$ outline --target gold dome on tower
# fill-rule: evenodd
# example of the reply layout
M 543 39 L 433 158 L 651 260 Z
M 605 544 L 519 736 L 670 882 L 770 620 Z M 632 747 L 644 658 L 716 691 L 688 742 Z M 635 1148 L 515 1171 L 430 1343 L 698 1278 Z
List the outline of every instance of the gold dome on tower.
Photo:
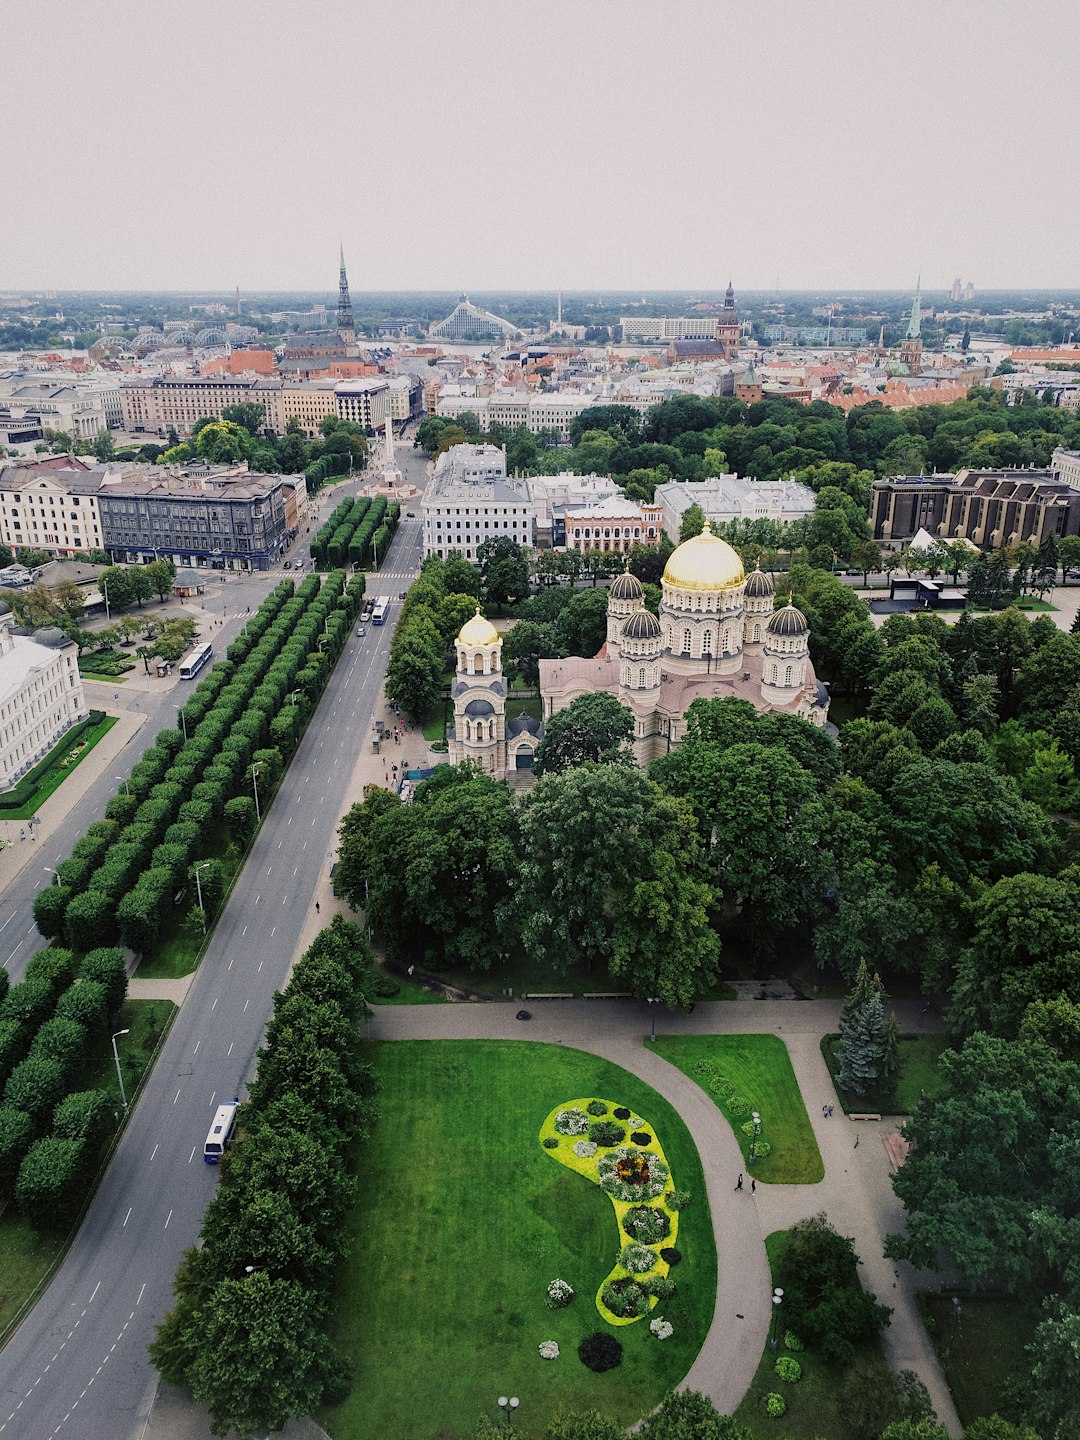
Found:
M 475 615 L 466 622 L 457 636 L 457 644 L 464 646 L 482 646 L 496 643 L 499 639 L 498 632 L 492 623 L 481 614 L 478 604 Z
M 745 576 L 743 564 L 737 552 L 726 542 L 706 528 L 702 533 L 689 539 L 678 546 L 669 557 L 663 575 L 663 582 L 678 589 L 702 591 L 716 591 L 735 587 L 743 583 Z

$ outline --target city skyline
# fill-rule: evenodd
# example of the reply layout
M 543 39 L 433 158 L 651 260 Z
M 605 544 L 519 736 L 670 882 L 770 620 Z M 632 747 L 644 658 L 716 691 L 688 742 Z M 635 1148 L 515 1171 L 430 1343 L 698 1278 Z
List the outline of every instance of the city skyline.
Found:
M 810 12 L 793 0 L 777 0 L 765 25 L 757 9 L 730 3 L 621 6 L 617 30 L 605 6 L 581 12 L 560 0 L 532 14 L 477 1 L 464 18 L 425 1 L 409 9 L 324 0 L 299 12 L 270 0 L 222 8 L 194 0 L 180 11 L 155 1 L 133 13 L 117 0 L 67 12 L 46 56 L 31 12 L 8 15 L 12 53 L 42 60 L 17 66 L 1 102 L 9 154 L 25 177 L 0 258 L 0 289 L 329 291 L 331 246 L 343 241 L 353 291 L 720 290 L 732 276 L 743 291 L 911 288 L 920 270 L 930 291 L 972 277 L 978 289 L 1075 289 L 1080 201 L 1064 181 L 1080 160 L 1080 101 L 1067 38 L 1077 19 L 1067 0 L 1044 0 L 1025 13 L 1025 46 L 1010 46 L 1013 10 L 997 0 L 875 9 L 847 0 Z M 1028 123 L 1024 96 L 1055 95 L 1052 144 Z M 42 89 L 44 66 L 69 80 L 62 103 Z

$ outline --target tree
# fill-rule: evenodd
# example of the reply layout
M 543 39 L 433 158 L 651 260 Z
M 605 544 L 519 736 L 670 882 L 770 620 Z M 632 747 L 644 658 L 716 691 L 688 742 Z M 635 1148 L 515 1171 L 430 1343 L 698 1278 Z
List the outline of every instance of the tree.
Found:
M 631 743 L 635 724 L 632 712 L 614 697 L 603 691 L 578 697 L 546 721 L 544 736 L 536 754 L 536 774 L 555 773 L 589 762 L 600 764 L 629 763 L 632 759 Z
M 145 572 L 154 593 L 156 593 L 161 601 L 165 601 L 172 592 L 173 583 L 175 579 L 176 569 L 172 560 L 158 559 L 145 567 Z
M 539 779 L 520 809 L 518 863 L 506 923 L 518 929 L 522 944 L 556 976 L 578 965 L 602 964 L 629 975 L 635 993 L 661 996 L 666 1002 L 684 1004 L 710 980 L 718 947 L 703 917 L 712 897 L 705 885 L 699 847 L 688 809 L 664 794 L 638 771 L 623 766 L 585 766 Z M 640 929 L 664 886 L 668 911 L 653 913 L 654 935 L 645 937 Z
M 54 1133 L 61 1138 L 78 1141 L 84 1145 L 86 1158 L 93 1158 L 98 1154 L 114 1127 L 115 1119 L 114 1102 L 107 1092 L 99 1089 L 69 1094 L 56 1106 L 53 1117 Z
M 6 1202 L 12 1198 L 20 1166 L 33 1140 L 33 1124 L 27 1113 L 0 1106 L 0 1200 Z
M 702 533 L 706 527 L 707 521 L 703 508 L 695 502 L 689 505 L 682 517 L 679 534 L 679 544 Z
M 312 1414 L 319 1406 L 332 1368 L 333 1355 L 323 1331 L 325 1298 L 294 1281 L 275 1278 L 261 1270 L 241 1279 L 227 1279 L 216 1285 L 197 1314 L 202 1337 L 187 1375 L 193 1398 L 208 1405 L 215 1435 L 226 1435 L 233 1427 L 243 1436 L 281 1429 L 292 1416 Z
M 608 596 L 606 590 L 575 591 L 563 606 L 555 624 L 557 642 L 564 653 L 586 656 L 596 655 L 604 643 L 607 629 L 607 606 Z
M 225 877 L 220 862 L 215 859 L 209 859 L 192 866 L 188 872 L 191 885 L 201 897 L 201 907 L 209 919 L 213 919 L 220 909 L 225 893 Z M 196 884 L 196 868 L 198 872 L 198 883 Z
M 30 1056 L 15 1066 L 4 1089 L 3 1105 L 27 1113 L 40 1131 L 46 1118 L 62 1095 L 67 1081 L 67 1070 L 61 1062 L 41 1056 Z
M 249 432 L 250 436 L 258 436 L 265 419 L 266 409 L 264 405 L 253 402 L 241 402 L 221 408 L 221 419 L 241 427 Z
M 784 1291 L 784 1314 L 787 1325 L 806 1342 L 820 1347 L 826 1358 L 837 1364 L 848 1365 L 854 1357 L 854 1341 L 877 1334 L 888 1322 L 891 1311 L 868 1296 L 863 1289 L 856 1269 L 859 1263 L 852 1240 L 841 1236 L 829 1223 L 824 1213 L 797 1223 L 788 1230 L 774 1264 L 774 1280 Z
M 133 570 L 113 564 L 102 571 L 99 580 L 103 595 L 107 594 L 109 606 L 114 610 L 123 610 L 135 600 L 135 590 L 132 578 Z
M 103 986 L 105 994 L 106 1014 L 110 1022 L 116 1016 L 126 994 L 127 978 L 124 954 L 119 947 L 93 949 L 86 953 L 79 970 L 79 979 L 93 981 Z
M 862 573 L 864 588 L 868 582 L 868 574 L 872 571 L 876 572 L 880 569 L 881 561 L 881 553 L 877 545 L 871 540 L 861 541 L 853 547 L 849 558 L 854 568 Z
M 71 580 L 64 580 L 52 588 L 53 600 L 63 620 L 77 626 L 84 614 L 84 591 Z
M 646 1418 L 637 1433 L 645 1440 L 750 1440 L 749 1432 L 731 1417 L 720 1414 L 707 1395 L 691 1390 L 669 1391 L 658 1409 Z
M 894 1016 L 891 1023 L 885 1012 L 885 991 L 879 976 L 870 977 L 863 959 L 860 964 L 853 989 L 845 1003 L 840 1022 L 840 1067 L 836 1080 L 842 1089 L 862 1095 L 896 1071 L 897 1045 Z
M 502 607 L 526 597 L 529 590 L 528 564 L 520 547 L 508 536 L 496 536 L 482 543 L 477 550 L 477 562 L 480 570 L 485 603 Z
M 400 626 L 395 636 L 387 669 L 386 692 L 389 698 L 399 704 L 408 715 L 415 718 L 426 717 L 434 707 L 439 697 L 442 683 L 444 651 L 442 641 L 428 611 L 419 610 Z
M 38 1140 L 30 1147 L 19 1169 L 15 1190 L 15 1199 L 19 1210 L 35 1230 L 50 1230 L 62 1232 L 70 1226 L 85 1199 L 88 1179 L 86 1172 L 86 1145 L 80 1140 L 50 1136 Z
M 504 667 L 514 668 L 528 686 L 535 687 L 539 684 L 539 660 L 558 658 L 563 652 L 557 640 L 555 625 L 528 620 L 520 620 L 512 628 L 504 641 L 502 652 Z
M 115 453 L 115 446 L 110 432 L 106 429 L 98 432 L 91 446 L 92 453 L 97 460 L 104 463 L 112 459 Z

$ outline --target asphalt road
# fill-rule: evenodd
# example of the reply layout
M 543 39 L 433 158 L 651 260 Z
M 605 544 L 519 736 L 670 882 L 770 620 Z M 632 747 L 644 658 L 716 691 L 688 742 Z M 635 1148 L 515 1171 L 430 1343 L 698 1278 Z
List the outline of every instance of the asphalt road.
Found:
M 350 638 L 230 899 L 172 1030 L 67 1258 L 44 1294 L 0 1355 L 0 1435 L 38 1440 L 66 1433 L 81 1440 L 109 1440 L 141 1434 L 158 1383 L 145 1348 L 171 1302 L 171 1280 L 182 1251 L 193 1243 L 216 1182 L 216 1171 L 202 1162 L 201 1150 L 217 1101 L 244 1092 L 271 1007 L 295 954 L 315 886 L 325 876 L 334 842 L 342 786 L 367 735 L 385 668 L 392 624 Z M 385 565 L 386 588 L 395 595 L 407 585 L 389 579 L 417 572 L 422 552 L 420 516 L 402 523 Z

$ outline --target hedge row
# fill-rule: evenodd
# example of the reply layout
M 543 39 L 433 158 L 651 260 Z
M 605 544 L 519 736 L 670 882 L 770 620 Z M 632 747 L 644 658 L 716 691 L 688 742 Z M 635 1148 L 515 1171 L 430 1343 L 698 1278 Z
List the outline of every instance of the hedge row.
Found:
M 37 1230 L 65 1229 L 75 1217 L 95 1174 L 103 1146 L 116 1126 L 116 1099 L 100 1089 L 70 1094 L 72 1083 L 92 1044 L 108 1036 L 127 990 L 124 956 L 119 948 L 92 949 L 79 964 L 71 950 L 51 948 L 38 951 L 29 962 L 22 982 L 8 990 L 6 973 L 1 987 L 7 991 L 0 1006 L 0 1085 L 4 1086 L 0 1114 L 0 1202 L 15 1200 L 19 1210 Z
M 347 453 L 330 453 L 311 463 L 304 471 L 304 475 L 309 495 L 315 493 L 328 479 L 348 472 L 350 459 Z
M 247 826 L 245 808 L 234 803 L 252 794 L 254 771 L 268 799 L 293 751 L 361 604 L 363 587 L 347 587 L 340 571 L 321 584 L 318 576 L 308 576 L 294 593 L 291 580 L 276 587 L 226 655 L 201 681 L 180 712 L 182 729 L 164 729 L 133 770 L 124 788 L 107 803 L 104 820 L 95 822 L 57 869 L 59 883 L 41 890 L 34 903 L 34 920 L 47 940 L 62 937 L 78 952 L 119 940 L 140 953 L 153 944 L 176 891 L 187 883 L 192 863 L 202 856 L 216 824 L 227 817 L 234 832 Z
M 0 795 L 0 812 L 6 809 L 19 808 L 29 801 L 48 771 L 58 764 L 68 750 L 88 730 L 105 719 L 105 712 L 91 709 L 86 719 L 71 727 L 49 752 L 11 788 Z
M 368 954 L 360 927 L 338 918 L 322 931 L 296 966 L 286 990 L 278 995 L 248 1099 L 238 1113 L 237 1139 L 223 1162 L 221 1184 L 202 1221 L 202 1245 L 185 1253 L 174 1282 L 176 1304 L 159 1327 L 150 1355 L 167 1383 L 184 1384 L 209 1408 L 216 1432 L 261 1433 L 280 1429 L 292 1415 L 313 1413 L 319 1405 L 341 1402 L 350 1385 L 346 1368 L 325 1332 L 336 1273 L 349 1248 L 351 1233 L 344 1218 L 353 1198 L 356 1141 L 366 1139 L 375 1114 L 375 1078 L 362 1056 L 357 1024 L 368 1011 L 364 996 L 372 981 Z
M 343 563 L 351 535 L 371 503 L 368 498 L 345 498 L 334 510 L 309 543 L 309 552 L 320 568 Z M 331 542 L 334 542 L 336 559 L 331 559 Z
M 338 567 L 347 562 L 355 567 L 367 566 L 374 559 L 381 563 L 399 520 L 400 506 L 380 496 L 373 499 L 365 497 L 342 501 L 310 542 L 309 550 L 318 567 Z

